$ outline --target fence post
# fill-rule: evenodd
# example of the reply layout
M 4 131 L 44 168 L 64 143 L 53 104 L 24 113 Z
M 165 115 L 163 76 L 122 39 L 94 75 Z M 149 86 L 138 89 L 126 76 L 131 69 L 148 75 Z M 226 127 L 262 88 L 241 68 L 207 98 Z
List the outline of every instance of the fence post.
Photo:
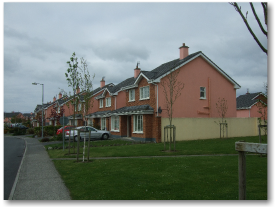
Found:
M 239 183 L 239 200 L 245 200 L 246 198 L 246 152 L 251 152 L 261 154 L 267 154 L 267 144 L 250 143 L 246 142 L 240 142 L 240 141 L 235 143 L 235 150 L 238 151 L 239 156 L 238 159 L 238 163 Z
M 246 156 L 244 151 L 239 151 L 239 169 L 238 167 L 239 174 L 239 200 L 245 200 L 246 198 Z

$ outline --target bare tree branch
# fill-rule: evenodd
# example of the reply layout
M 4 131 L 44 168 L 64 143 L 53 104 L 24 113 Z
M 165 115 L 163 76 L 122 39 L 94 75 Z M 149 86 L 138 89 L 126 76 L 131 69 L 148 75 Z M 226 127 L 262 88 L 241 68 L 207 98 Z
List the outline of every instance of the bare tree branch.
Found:
M 265 48 L 264 47 L 260 42 L 259 40 L 254 33 L 251 28 L 248 22 L 247 21 L 246 16 L 245 18 L 241 10 L 241 6 L 240 8 L 236 2 L 232 2 L 230 3 L 240 15 L 242 18 L 246 26 L 256 42 L 262 50 L 264 52 L 267 54 L 267 49 Z M 266 14 L 266 9 L 265 8 L 267 7 L 264 7 L 265 4 L 263 5 L 265 13 Z M 266 16 L 265 14 L 265 18 Z
M 267 36 L 267 30 L 266 32 L 262 25 L 259 19 L 259 18 L 256 13 L 252 2 L 250 2 L 250 4 L 251 8 L 256 20 L 257 20 L 257 21 L 262 32 Z

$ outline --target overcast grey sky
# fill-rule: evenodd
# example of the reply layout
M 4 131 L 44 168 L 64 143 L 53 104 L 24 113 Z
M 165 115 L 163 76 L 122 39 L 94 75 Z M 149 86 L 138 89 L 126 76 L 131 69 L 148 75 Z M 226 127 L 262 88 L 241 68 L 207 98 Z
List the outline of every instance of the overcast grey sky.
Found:
M 93 82 L 95 88 L 99 87 L 101 77 L 105 76 L 106 84 L 112 83 L 116 84 L 132 76 L 136 63 L 140 60 L 140 69 L 149 71 L 164 63 L 179 58 L 179 47 L 184 43 L 190 47 L 189 54 L 201 51 L 237 82 L 241 85 L 241 89 L 237 90 L 237 96 L 246 93 L 248 87 L 250 93 L 264 91 L 264 84 L 267 80 L 267 56 L 258 46 L 248 31 L 238 12 L 228 2 L 222 3 L 129 3 L 4 3 L 4 19 L 3 23 L 4 35 L 4 112 L 18 111 L 23 112 L 33 112 L 37 104 L 42 104 L 42 86 L 33 86 L 33 82 L 44 83 L 44 102 L 53 101 L 53 97 L 57 95 L 61 90 L 71 91 L 65 78 L 65 73 L 68 67 L 66 63 L 74 51 L 78 58 L 82 57 L 87 60 L 90 73 L 95 75 Z M 261 33 L 248 3 L 240 3 L 243 12 L 249 11 L 248 18 L 250 25 L 266 48 L 268 39 Z M 263 16 L 261 3 L 254 3 L 255 8 L 263 24 Z

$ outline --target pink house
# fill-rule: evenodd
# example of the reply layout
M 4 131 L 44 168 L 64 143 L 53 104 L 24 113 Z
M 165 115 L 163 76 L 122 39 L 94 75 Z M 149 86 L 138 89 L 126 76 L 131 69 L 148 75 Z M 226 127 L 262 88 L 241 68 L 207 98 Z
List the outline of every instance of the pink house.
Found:
M 180 56 L 176 59 L 163 64 L 150 71 L 144 71 L 139 68 L 138 63 L 131 78 L 126 79 L 119 84 L 106 87 L 105 90 L 95 96 L 96 102 L 94 109 L 87 117 L 93 118 L 94 127 L 97 124 L 99 128 L 109 130 L 114 137 L 130 137 L 137 140 L 161 142 L 161 117 L 168 117 L 165 102 L 165 98 L 161 82 L 169 78 L 169 74 L 179 71 L 178 80 L 185 84 L 180 96 L 174 105 L 173 117 L 182 118 L 186 117 L 193 118 L 220 117 L 216 108 L 216 104 L 220 98 L 226 99 L 228 104 L 228 109 L 226 117 L 236 117 L 236 90 L 241 87 L 228 75 L 205 55 L 200 51 L 189 55 L 189 48 L 184 44 L 180 48 Z
M 168 117 L 163 86 L 162 82 L 167 80 L 171 74 L 179 72 L 177 80 L 184 84 L 184 88 L 181 92 L 180 96 L 176 101 L 173 107 L 173 118 L 196 118 L 219 117 L 216 107 L 219 98 L 227 100 L 228 108 L 226 117 L 236 117 L 236 89 L 240 89 L 240 85 L 236 82 L 204 54 L 200 51 L 195 53 L 189 54 L 189 47 L 184 44 L 179 49 L 179 57 L 176 59 L 163 64 L 150 71 L 141 70 L 137 65 L 133 72 L 131 72 L 130 77 L 116 85 L 112 84 L 105 85 L 105 80 L 101 80 L 101 86 L 93 91 L 92 98 L 93 106 L 87 114 L 83 115 L 77 115 L 78 119 L 72 119 L 72 110 L 64 105 L 70 99 L 66 99 L 58 105 L 65 107 L 65 116 L 69 116 L 70 120 L 79 120 L 77 124 L 82 126 L 84 117 L 88 119 L 88 124 L 100 129 L 109 130 L 113 137 L 129 137 L 135 140 L 161 142 L 161 117 L 167 118 Z M 79 96 L 81 101 L 81 92 Z
M 242 118 L 252 117 L 256 117 L 261 118 L 259 117 L 265 116 L 265 119 L 267 119 L 267 99 L 265 95 L 263 93 L 259 92 L 257 93 L 246 93 L 245 95 L 241 95 L 236 99 L 237 101 L 237 117 Z M 260 110 L 262 113 L 262 114 L 259 112 Z

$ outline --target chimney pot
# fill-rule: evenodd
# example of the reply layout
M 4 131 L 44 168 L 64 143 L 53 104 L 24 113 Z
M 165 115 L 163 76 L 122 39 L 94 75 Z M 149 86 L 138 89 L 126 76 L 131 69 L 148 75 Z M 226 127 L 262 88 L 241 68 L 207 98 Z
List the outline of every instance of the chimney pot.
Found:
M 54 97 L 53 100 L 54 103 L 56 101 L 56 97 Z
M 189 47 L 185 45 L 185 43 L 182 44 L 184 45 L 179 48 L 180 50 L 180 60 L 181 60 L 188 56 L 189 54 Z
M 105 85 L 105 81 L 104 78 L 106 77 L 102 77 L 102 80 L 100 82 L 100 86 L 102 89 Z

